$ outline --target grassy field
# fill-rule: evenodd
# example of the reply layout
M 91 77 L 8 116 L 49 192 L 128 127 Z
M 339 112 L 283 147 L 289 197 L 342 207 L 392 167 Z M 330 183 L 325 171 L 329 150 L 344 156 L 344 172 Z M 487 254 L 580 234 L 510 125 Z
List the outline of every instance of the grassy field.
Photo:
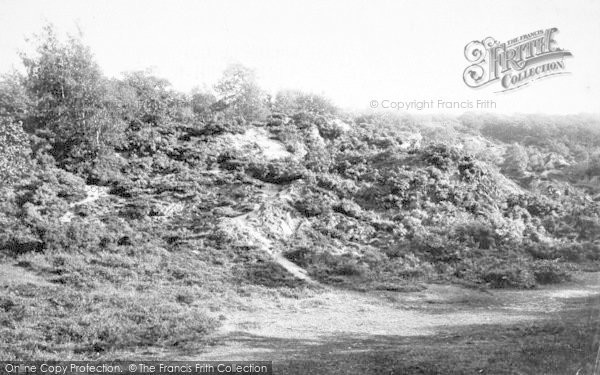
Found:
M 384 291 L 359 292 L 324 289 L 310 294 L 253 304 L 249 311 L 227 311 L 223 324 L 211 337 L 210 344 L 199 353 L 181 357 L 190 360 L 222 360 L 233 358 L 244 360 L 272 360 L 277 374 L 503 374 L 592 374 L 592 366 L 596 358 L 600 328 L 600 297 L 597 293 L 598 274 L 578 274 L 576 281 L 561 285 L 531 290 L 482 291 L 455 286 L 430 284 L 423 291 L 404 293 Z
M 572 300 L 569 309 L 548 320 L 541 322 L 519 323 L 512 325 L 477 325 L 448 329 L 443 335 L 402 337 L 384 335 L 367 337 L 340 336 L 336 340 L 317 347 L 300 342 L 284 340 L 270 344 L 291 348 L 303 354 L 296 358 L 278 363 L 275 369 L 279 374 L 304 374 L 308 373 L 329 374 L 492 374 L 545 374 L 549 375 L 582 374 L 591 374 L 596 355 L 598 335 L 598 309 L 600 298 L 588 300 Z

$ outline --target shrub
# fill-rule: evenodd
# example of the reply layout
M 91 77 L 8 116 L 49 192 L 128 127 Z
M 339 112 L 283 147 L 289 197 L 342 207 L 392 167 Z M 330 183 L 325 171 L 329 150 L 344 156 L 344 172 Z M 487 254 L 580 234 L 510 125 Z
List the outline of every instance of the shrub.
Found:
M 556 251 L 556 247 L 551 244 L 531 241 L 526 241 L 524 248 L 529 254 L 531 254 L 534 259 L 556 259 L 560 258 L 560 254 Z
M 363 216 L 363 212 L 361 207 L 356 203 L 350 200 L 344 199 L 338 204 L 333 206 L 333 210 L 348 216 L 359 219 Z
M 536 281 L 541 284 L 551 284 L 560 283 L 569 280 L 570 276 L 564 266 L 558 263 L 551 261 L 535 261 L 532 266 L 532 270 Z
M 246 128 L 243 121 L 236 119 L 224 119 L 214 118 L 199 126 L 197 126 L 193 132 L 189 133 L 196 136 L 213 136 L 221 134 L 241 134 L 245 132 Z
M 315 124 L 316 124 L 320 134 L 323 138 L 332 140 L 338 138 L 344 133 L 343 128 L 339 124 L 334 121 L 329 121 L 324 118 L 318 118 Z
M 315 94 L 310 94 L 295 90 L 285 90 L 277 93 L 273 104 L 274 110 L 280 112 L 288 114 L 292 114 L 300 112 L 305 112 L 317 115 L 328 115 L 337 113 L 337 109 L 329 99 Z
M 469 156 L 464 156 L 458 164 L 458 169 L 462 179 L 467 182 L 473 182 L 479 180 L 485 174 L 482 168 L 473 158 Z
M 488 249 L 496 247 L 496 235 L 493 228 L 489 227 L 488 225 L 477 223 L 468 224 L 460 226 L 455 229 L 457 235 L 461 241 L 471 241 L 475 244 L 481 249 Z
M 103 224 L 99 222 L 87 221 L 75 219 L 66 225 L 58 225 L 45 228 L 42 238 L 44 249 L 52 251 L 79 252 L 95 252 L 100 248 L 101 240 L 105 229 Z
M 246 169 L 249 174 L 253 177 L 266 182 L 277 184 L 286 184 L 302 178 L 306 175 L 306 171 L 302 165 L 297 162 L 289 160 L 278 160 L 264 163 L 255 161 L 249 164 Z
M 129 203 L 119 211 L 119 215 L 125 218 L 133 220 L 141 220 L 149 216 L 151 212 L 152 208 L 151 204 L 147 201 L 142 199 L 138 199 Z
M 127 180 L 127 176 L 120 171 L 127 165 L 127 160 L 117 154 L 111 149 L 105 149 L 100 152 L 91 169 L 89 175 L 89 181 L 96 184 L 107 185 Z
M 457 161 L 459 157 L 459 153 L 455 149 L 443 144 L 428 145 L 422 152 L 422 156 L 423 160 L 429 164 L 434 166 L 443 171 L 447 171 L 452 164 Z
M 302 214 L 307 217 L 314 217 L 328 212 L 332 209 L 330 205 L 321 195 L 313 193 L 309 193 L 298 199 L 293 202 L 293 206 Z
M 3 176 L 0 180 L 0 185 L 14 182 L 24 175 L 27 169 L 31 167 L 28 158 L 30 153 L 28 137 L 23 130 L 21 124 L 16 123 L 14 119 L 0 116 L 0 176 Z
M 335 275 L 346 276 L 360 276 L 364 275 L 365 271 L 365 267 L 356 260 L 348 258 L 340 257 L 338 262 L 334 265 L 330 272 Z
M 19 230 L 13 227 L 10 232 L 0 238 L 0 249 L 5 250 L 12 255 L 17 255 L 32 252 L 40 252 L 44 249 L 44 244 L 37 235 L 32 233 L 25 227 L 21 227 Z
M 529 269 L 529 268 L 521 264 L 505 262 L 499 262 L 483 270 L 480 276 L 483 281 L 493 288 L 505 288 L 509 287 L 524 288 L 531 288 L 535 286 L 536 279 Z
M 193 114 L 200 120 L 205 120 L 212 116 L 212 111 L 211 107 L 217 102 L 216 96 L 209 92 L 204 92 L 198 89 L 195 89 L 191 97 L 190 102 Z

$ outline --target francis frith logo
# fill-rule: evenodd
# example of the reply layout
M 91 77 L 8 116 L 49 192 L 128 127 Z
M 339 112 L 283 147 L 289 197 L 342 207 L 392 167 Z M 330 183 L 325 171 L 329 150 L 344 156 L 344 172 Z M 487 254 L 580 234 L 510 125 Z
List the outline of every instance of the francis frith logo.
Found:
M 535 31 L 502 43 L 491 37 L 486 38 L 480 41 L 473 41 L 466 45 L 464 52 L 466 58 L 471 64 L 464 70 L 463 79 L 466 85 L 473 88 L 478 88 L 497 82 L 500 86 L 499 92 L 512 90 L 522 87 L 542 78 L 568 73 L 566 69 L 565 58 L 572 56 L 570 51 L 559 48 L 555 38 L 558 31 L 557 27 Z

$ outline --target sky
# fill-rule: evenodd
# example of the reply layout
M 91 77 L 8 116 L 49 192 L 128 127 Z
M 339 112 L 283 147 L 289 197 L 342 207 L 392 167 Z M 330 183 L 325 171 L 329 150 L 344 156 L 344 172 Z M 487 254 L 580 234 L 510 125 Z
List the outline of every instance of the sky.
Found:
M 257 0 L 203 1 L 167 0 L 0 0 L 0 73 L 21 66 L 17 51 L 29 49 L 24 39 L 41 30 L 43 25 L 51 21 L 62 35 L 82 30 L 84 42 L 90 46 L 105 75 L 119 77 L 122 72 L 151 69 L 154 74 L 169 80 L 176 89 L 187 92 L 195 87 L 212 86 L 229 64 L 240 63 L 255 70 L 261 86 L 273 94 L 281 89 L 298 89 L 327 96 L 343 108 L 364 109 L 376 105 L 375 111 L 400 103 L 434 101 L 435 106 L 421 110 L 400 108 L 400 112 L 416 114 L 427 112 L 461 113 L 466 110 L 454 104 L 438 106 L 439 101 L 477 104 L 477 100 L 494 102 L 495 106 L 484 110 L 499 113 L 600 113 L 600 47 L 600 1 L 591 0 L 403 1 L 322 0 L 317 1 Z M 554 27 L 560 29 L 555 39 L 559 46 L 572 52 L 573 57 L 565 60 L 567 74 L 536 81 L 519 90 L 497 93 L 499 85 L 473 89 L 463 83 L 463 72 L 469 64 L 464 55 L 465 46 L 470 42 L 491 36 L 500 41 L 506 41 L 534 31 Z

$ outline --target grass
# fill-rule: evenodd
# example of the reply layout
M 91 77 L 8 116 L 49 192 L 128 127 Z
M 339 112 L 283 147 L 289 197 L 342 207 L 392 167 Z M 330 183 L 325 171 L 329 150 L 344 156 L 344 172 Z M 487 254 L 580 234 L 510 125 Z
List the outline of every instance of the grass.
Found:
M 408 337 L 377 335 L 367 336 L 340 336 L 329 338 L 326 343 L 315 345 L 314 341 L 306 342 L 299 340 L 282 340 L 275 342 L 269 337 L 270 343 L 262 343 L 260 337 L 248 337 L 254 346 L 269 345 L 283 351 L 290 349 L 290 358 L 275 363 L 274 369 L 276 373 L 287 374 L 346 374 L 350 373 L 373 374 L 426 374 L 430 375 L 475 374 L 532 374 L 563 375 L 568 374 L 591 375 L 600 336 L 598 317 L 600 297 L 589 299 L 571 299 L 565 310 L 547 320 L 498 326 L 483 325 L 451 328 L 439 335 Z
M 62 359 L 66 357 L 75 359 L 108 358 L 128 354 L 134 349 L 145 348 L 151 352 L 159 348 L 181 349 L 191 345 L 201 345 L 204 337 L 219 325 L 218 319 L 211 315 L 208 294 L 210 284 L 200 285 L 192 283 L 181 266 L 175 267 L 165 258 L 156 258 L 154 262 L 142 258 L 134 261 L 130 256 L 110 254 L 63 254 L 43 255 L 39 254 L 18 262 L 25 267 L 20 272 L 41 275 L 23 282 L 1 284 L 0 305 L 0 357 L 5 360 L 20 359 Z
M 112 197 L 96 201 L 86 218 L 75 217 L 68 225 L 53 225 L 54 221 L 43 222 L 45 248 L 39 251 L 17 252 L 9 247 L 0 253 L 0 269 L 11 269 L 9 273 L 0 273 L 0 360 L 128 358 L 132 355 L 156 356 L 164 352 L 177 353 L 197 350 L 206 344 L 206 339 L 220 324 L 223 318 L 221 311 L 232 306 L 242 308 L 258 298 L 266 300 L 283 296 L 294 298 L 309 292 L 304 285 L 271 262 L 263 251 L 228 243 L 229 239 L 214 235 L 218 215 L 213 212 L 215 207 L 242 207 L 254 198 L 256 188 L 250 185 L 234 185 L 227 178 L 219 185 L 219 177 L 195 180 L 207 189 L 195 189 L 199 196 L 180 214 L 155 217 L 134 207 L 133 214 L 118 216 L 123 200 Z M 139 202 L 170 201 L 172 187 L 167 187 L 167 192 L 159 194 L 148 191 L 135 191 Z M 63 199 L 53 198 L 61 204 Z
M 47 359 L 102 359 L 129 358 L 133 355 L 158 356 L 165 351 L 174 354 L 198 351 L 207 344 L 206 337 L 220 325 L 223 318 L 221 311 L 226 307 L 247 305 L 250 299 L 278 298 L 279 292 L 286 296 L 297 295 L 300 283 L 281 272 L 271 275 L 273 265 L 249 251 L 201 246 L 201 242 L 184 242 L 165 248 L 151 241 L 143 244 L 121 246 L 91 251 L 51 251 L 13 255 L 2 260 L 3 266 L 15 271 L 6 277 L 0 276 L 0 360 Z M 15 274 L 28 276 L 21 279 L 10 278 Z
M 6 295 L 2 300 L 3 310 L 1 314 L 3 345 L 3 359 L 59 359 L 67 357 L 75 358 L 111 358 L 130 352 L 131 348 L 174 347 L 200 344 L 204 336 L 217 326 L 217 321 L 192 305 L 180 302 L 166 293 L 144 292 L 120 290 L 95 291 L 86 293 L 67 288 L 20 285 L 8 289 Z

